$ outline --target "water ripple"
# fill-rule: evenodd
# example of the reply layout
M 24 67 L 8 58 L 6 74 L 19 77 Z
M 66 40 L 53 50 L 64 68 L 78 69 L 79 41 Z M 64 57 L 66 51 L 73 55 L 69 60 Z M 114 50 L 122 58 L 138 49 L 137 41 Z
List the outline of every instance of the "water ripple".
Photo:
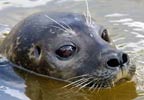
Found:
M 16 7 L 25 7 L 29 8 L 30 7 L 34 7 L 42 5 L 44 5 L 48 2 L 53 0 L 22 0 L 24 1 L 18 0 L 0 0 L 0 10 L 4 9 L 5 8 L 13 6 Z
M 4 86 L 0 86 L 0 91 L 2 91 L 7 94 L 20 100 L 31 100 L 27 97 L 26 97 L 24 93 L 14 89 Z

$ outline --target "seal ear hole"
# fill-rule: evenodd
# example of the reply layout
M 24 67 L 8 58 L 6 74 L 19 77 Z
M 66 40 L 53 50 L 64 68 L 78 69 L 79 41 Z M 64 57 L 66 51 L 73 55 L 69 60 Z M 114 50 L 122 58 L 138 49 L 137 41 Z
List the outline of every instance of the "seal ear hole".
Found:
M 41 48 L 38 46 L 36 46 L 34 51 L 34 55 L 36 58 L 40 58 L 39 57 L 41 53 Z
M 101 35 L 102 39 L 108 42 L 110 42 L 110 39 L 108 35 L 108 31 L 105 29 L 104 29 Z

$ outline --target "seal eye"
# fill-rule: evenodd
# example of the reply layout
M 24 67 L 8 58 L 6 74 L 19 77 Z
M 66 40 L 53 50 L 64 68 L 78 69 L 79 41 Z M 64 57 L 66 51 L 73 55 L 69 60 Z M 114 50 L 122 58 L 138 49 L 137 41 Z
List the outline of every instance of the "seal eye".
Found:
M 59 56 L 58 57 L 65 59 L 70 57 L 75 53 L 76 49 L 76 47 L 72 45 L 65 45 L 61 47 L 57 50 L 56 51 L 55 53 Z
M 101 35 L 102 39 L 108 42 L 110 42 L 110 40 L 108 35 L 108 31 L 105 29 L 104 29 Z

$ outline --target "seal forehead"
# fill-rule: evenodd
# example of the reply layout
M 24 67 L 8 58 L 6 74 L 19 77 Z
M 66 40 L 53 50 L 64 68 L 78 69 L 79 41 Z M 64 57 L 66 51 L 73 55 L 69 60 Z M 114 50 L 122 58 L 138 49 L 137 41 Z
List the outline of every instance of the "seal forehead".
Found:
M 91 37 L 93 38 L 94 36 L 94 34 L 98 34 L 99 28 L 99 26 L 94 23 L 88 24 L 86 22 L 85 16 L 84 16 L 80 14 L 63 13 L 52 14 L 46 13 L 42 13 L 34 15 L 33 15 L 25 19 L 23 27 L 21 28 L 21 32 L 26 35 L 26 34 L 35 34 L 35 36 L 34 35 L 30 35 L 36 37 L 38 38 L 42 36 L 39 35 L 45 35 L 45 33 L 50 34 L 58 34 L 63 33 L 70 36 L 71 35 L 77 35 L 77 33 L 81 31 L 81 33 L 87 34 Z M 92 32 L 88 32 L 88 28 L 89 29 L 95 30 Z M 24 37 L 27 38 L 26 36 Z

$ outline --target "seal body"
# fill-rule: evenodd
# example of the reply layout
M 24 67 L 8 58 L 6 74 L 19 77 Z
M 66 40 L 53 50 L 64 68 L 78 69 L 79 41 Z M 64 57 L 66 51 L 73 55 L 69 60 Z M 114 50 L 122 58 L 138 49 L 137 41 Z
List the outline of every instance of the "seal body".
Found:
M 86 85 L 89 85 L 95 83 L 104 87 L 109 87 L 108 83 L 112 84 L 112 82 L 118 83 L 117 82 L 122 79 L 131 79 L 134 74 L 135 70 L 135 66 L 131 66 L 129 58 L 127 54 L 122 52 L 118 50 L 113 46 L 108 34 L 107 30 L 103 27 L 96 24 L 93 19 L 83 15 L 75 13 L 54 13 L 42 12 L 30 16 L 26 18 L 19 23 L 14 27 L 6 38 L 1 45 L 0 52 L 5 56 L 13 63 L 28 70 L 36 72 L 45 75 L 64 80 L 69 79 L 76 80 L 81 79 L 81 80 L 85 79 L 90 83 Z

